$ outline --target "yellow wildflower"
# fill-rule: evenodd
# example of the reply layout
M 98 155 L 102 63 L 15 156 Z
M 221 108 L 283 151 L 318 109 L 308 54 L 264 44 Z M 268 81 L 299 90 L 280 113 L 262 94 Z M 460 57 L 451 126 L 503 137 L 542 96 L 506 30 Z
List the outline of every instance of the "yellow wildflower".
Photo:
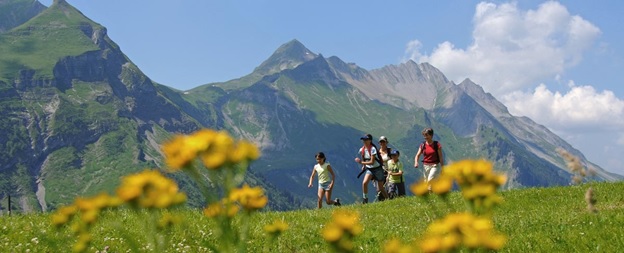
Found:
M 506 237 L 502 235 L 492 235 L 486 240 L 484 240 L 484 245 L 487 249 L 494 250 L 500 250 L 505 245 L 506 241 Z
M 82 221 L 88 224 L 93 224 L 96 220 L 99 214 L 99 210 L 97 209 L 90 209 L 92 210 L 87 210 L 82 212 L 80 218 Z
M 357 235 L 361 233 L 362 229 L 359 223 L 359 215 L 357 212 L 353 212 L 344 210 L 340 210 L 333 213 L 333 223 L 343 230 L 348 231 L 353 235 Z
M 323 237 L 326 241 L 331 242 L 336 242 L 342 238 L 344 232 L 343 231 L 340 227 L 332 223 L 330 224 L 329 224 L 323 229 L 322 234 Z
M 428 184 L 423 180 L 420 181 L 420 182 L 413 184 L 410 187 L 411 192 L 418 196 L 424 196 L 428 194 L 429 193 Z
M 158 228 L 163 229 L 170 227 L 181 222 L 182 219 L 178 216 L 167 212 L 168 213 L 164 213 L 163 216 L 159 219 L 158 224 Z
M 273 235 L 274 236 L 278 235 L 288 229 L 288 224 L 281 220 L 277 220 L 270 224 L 265 226 L 264 229 L 269 235 Z
M 208 150 L 213 140 L 217 133 L 217 132 L 211 129 L 204 129 L 197 131 L 190 135 L 185 139 L 186 146 L 184 148 L 190 149 L 198 152 L 202 152 Z
M 268 200 L 263 191 L 261 187 L 254 187 L 252 188 L 245 184 L 242 188 L 232 190 L 229 196 L 229 200 L 237 202 L 246 210 L 251 211 L 263 208 L 267 204 Z
M 52 221 L 52 224 L 56 226 L 60 226 L 66 224 L 69 220 L 70 216 L 62 214 L 57 212 L 58 213 L 54 213 L 51 217 Z
M 443 175 L 436 179 L 432 180 L 431 185 L 431 190 L 434 194 L 443 195 L 450 192 L 452 188 L 453 182 L 452 178 L 448 176 Z
M 203 163 L 206 168 L 214 170 L 218 169 L 223 166 L 226 162 L 228 156 L 226 152 L 213 152 L 209 153 L 206 153 L 202 154 L 201 158 Z
M 207 206 L 204 210 L 204 215 L 210 218 L 212 218 L 216 217 L 220 215 L 225 215 L 230 218 L 235 216 L 238 212 L 240 209 L 238 206 L 232 203 L 227 199 L 223 199 L 223 200 L 211 204 Z
M 395 238 L 393 238 L 385 243 L 384 245 L 383 252 L 386 253 L 410 253 L 415 251 L 412 247 L 412 246 L 408 244 L 404 244 L 399 240 Z
M 170 168 L 175 170 L 183 168 L 187 166 L 196 158 L 198 151 L 197 149 L 193 148 L 193 145 L 187 146 L 189 143 L 187 136 L 180 135 L 176 135 L 174 138 L 162 145 L 162 150 L 165 155 L 165 160 L 167 164 Z M 195 143 L 191 141 L 192 144 Z
M 204 215 L 210 218 L 213 218 L 219 216 L 223 211 L 223 207 L 221 203 L 217 202 L 218 203 L 213 203 L 206 207 L 203 211 Z
M 505 237 L 495 234 L 493 229 L 493 225 L 491 220 L 483 217 L 479 217 L 469 213 L 456 213 L 447 215 L 445 218 L 433 222 L 427 229 L 425 236 L 420 245 L 423 252 L 438 252 L 453 251 L 458 249 L 463 246 L 470 249 L 484 248 L 491 249 L 500 249 L 504 244 Z
M 136 204 L 142 207 L 149 208 L 153 207 L 162 208 L 182 203 L 186 201 L 186 194 L 178 192 L 177 184 L 172 180 L 163 176 L 160 172 L 153 170 L 145 170 L 145 171 L 125 177 L 122 181 L 122 185 L 117 190 L 117 196 L 124 201 Z
M 424 240 L 420 243 L 420 248 L 422 251 L 427 253 L 432 252 L 441 252 L 442 248 L 442 240 L 439 236 L 435 236 L 433 237 L 429 237 Z
M 228 157 L 229 162 L 234 164 L 248 160 L 256 160 L 259 156 L 259 150 L 255 145 L 250 142 L 244 140 L 240 140 L 235 146 L 231 152 L 229 152 Z

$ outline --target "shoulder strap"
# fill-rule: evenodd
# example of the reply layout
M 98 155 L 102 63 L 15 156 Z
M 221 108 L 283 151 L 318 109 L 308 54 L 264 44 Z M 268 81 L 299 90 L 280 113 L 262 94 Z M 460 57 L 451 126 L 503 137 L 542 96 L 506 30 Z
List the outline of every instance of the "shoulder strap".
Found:
M 438 148 L 438 141 L 433 141 L 432 145 L 430 146 L 433 148 L 434 152 L 436 152 L 437 154 Z M 420 146 L 420 149 L 422 150 L 423 154 L 424 152 L 426 141 L 423 141 Z
M 382 160 L 380 152 L 379 150 L 375 145 L 371 143 L 371 146 L 375 148 L 377 152 L 376 153 L 375 157 L 380 164 L 381 165 L 383 165 L 383 158 Z M 369 155 L 370 153 L 370 148 L 369 150 Z

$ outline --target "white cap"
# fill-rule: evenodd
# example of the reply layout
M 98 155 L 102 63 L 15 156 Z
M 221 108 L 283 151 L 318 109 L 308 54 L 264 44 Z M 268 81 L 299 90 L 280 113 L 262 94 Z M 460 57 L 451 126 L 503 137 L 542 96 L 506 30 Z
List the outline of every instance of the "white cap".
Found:
M 381 136 L 379 139 L 379 141 L 383 141 L 381 140 L 388 142 L 387 138 L 385 136 Z

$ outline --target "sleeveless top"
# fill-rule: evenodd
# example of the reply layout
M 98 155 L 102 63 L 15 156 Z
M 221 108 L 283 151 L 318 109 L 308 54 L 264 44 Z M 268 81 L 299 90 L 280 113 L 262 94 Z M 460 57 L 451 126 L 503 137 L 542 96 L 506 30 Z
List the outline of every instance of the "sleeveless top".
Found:
M 327 162 L 326 162 L 322 165 L 321 165 L 317 163 L 314 167 L 315 171 L 317 172 L 318 176 L 319 183 L 325 183 L 331 181 L 330 176 L 330 174 L 327 169 L 330 164 Z

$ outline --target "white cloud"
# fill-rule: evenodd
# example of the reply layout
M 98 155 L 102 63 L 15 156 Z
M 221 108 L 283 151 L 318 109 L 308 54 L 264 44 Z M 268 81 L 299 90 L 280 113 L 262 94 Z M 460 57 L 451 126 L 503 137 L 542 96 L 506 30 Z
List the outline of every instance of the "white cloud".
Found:
M 420 51 L 422 47 L 422 43 L 418 40 L 413 40 L 409 42 L 408 42 L 406 46 L 405 55 L 402 60 L 403 62 L 407 61 L 411 59 L 418 59 L 422 57 Z
M 565 72 L 582 61 L 584 53 L 595 45 L 602 52 L 608 52 L 608 44 L 595 44 L 601 33 L 600 29 L 580 16 L 570 14 L 566 7 L 556 1 L 547 1 L 533 10 L 520 10 L 515 2 L 499 4 L 481 2 L 476 6 L 473 20 L 472 43 L 465 48 L 457 48 L 452 42 L 446 41 L 441 43 L 429 54 L 421 54 L 422 43 L 417 40 L 407 43 L 404 60 L 411 59 L 417 62 L 428 62 L 439 69 L 450 79 L 457 83 L 469 78 L 502 101 L 513 115 L 526 116 L 547 127 L 584 152 L 590 160 L 611 171 L 624 173 L 624 158 L 620 157 L 624 149 L 624 101 L 608 90 L 598 91 L 591 86 L 578 86 L 572 81 L 566 81 Z M 560 91 L 552 91 L 544 83 L 555 83 Z
M 560 131 L 575 131 L 579 130 L 604 131 L 617 131 L 624 128 L 624 101 L 616 97 L 613 92 L 606 90 L 598 93 L 592 86 L 575 86 L 573 82 L 570 82 L 570 90 L 564 94 L 557 92 L 550 91 L 545 85 L 541 84 L 531 93 L 527 93 L 519 91 L 510 93 L 502 97 L 503 102 L 512 114 L 527 116 L 535 121 Z
M 564 94 L 552 91 L 542 84 L 535 88 L 533 92 L 524 92 L 518 91 L 510 93 L 502 97 L 502 101 L 513 115 L 519 115 L 526 116 L 541 124 L 545 125 L 575 147 L 581 150 L 589 160 L 610 171 L 624 175 L 624 159 L 621 155 L 624 151 L 624 100 L 617 98 L 613 92 L 606 90 L 599 92 L 590 86 L 575 86 L 573 82 L 569 82 L 569 90 Z
M 549 1 L 541 5 L 535 10 L 523 11 L 518 9 L 515 3 L 498 4 L 481 2 L 477 5 L 473 19 L 473 42 L 466 49 L 456 48 L 452 43 L 447 41 L 439 44 L 430 55 L 419 54 L 421 43 L 416 40 L 408 43 L 405 54 L 406 58 L 421 62 L 428 62 L 440 69 L 451 81 L 460 82 L 466 78 L 470 78 L 496 96 L 528 87 L 532 87 L 541 80 L 558 78 L 566 69 L 579 63 L 582 59 L 583 53 L 591 47 L 600 34 L 600 29 L 579 16 L 571 15 L 561 3 Z

